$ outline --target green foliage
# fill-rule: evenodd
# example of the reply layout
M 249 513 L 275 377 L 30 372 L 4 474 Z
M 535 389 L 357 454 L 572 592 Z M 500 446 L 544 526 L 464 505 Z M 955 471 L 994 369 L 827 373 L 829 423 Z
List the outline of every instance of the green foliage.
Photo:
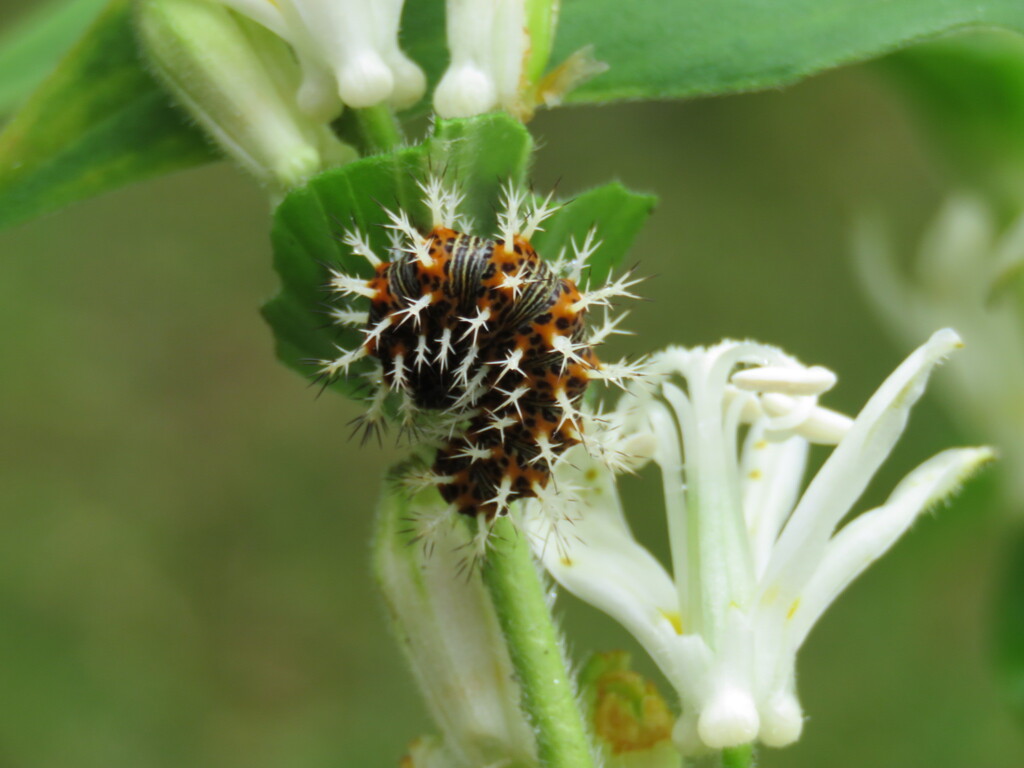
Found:
M 327 317 L 321 313 L 329 264 L 352 274 L 372 275 L 371 267 L 340 242 L 341 235 L 352 226 L 367 234 L 376 253 L 385 255 L 388 245 L 387 216 L 383 207 L 402 208 L 423 231 L 431 228 L 417 183 L 433 171 L 458 182 L 466 194 L 465 212 L 473 218 L 475 232 L 486 236 L 494 232 L 501 187 L 508 179 L 524 182 L 533 144 L 529 133 L 520 123 L 505 115 L 497 114 L 464 120 L 440 121 L 433 136 L 418 146 L 363 159 L 314 177 L 305 187 L 292 191 L 276 210 L 273 229 L 274 263 L 282 283 L 281 292 L 264 307 L 264 315 L 276 335 L 278 355 L 286 364 L 308 377 L 314 370 L 308 360 L 336 358 L 338 346 L 352 350 L 362 342 L 361 332 L 326 327 Z M 534 238 L 543 257 L 554 258 L 574 236 L 579 243 L 592 225 L 598 222 L 603 243 L 591 259 L 593 275 L 603 276 L 621 261 L 654 204 L 654 197 L 630 193 L 620 185 L 614 184 L 585 193 L 569 203 L 545 222 L 546 231 Z M 357 394 L 359 384 L 351 379 L 337 381 L 330 386 L 350 396 Z
M 899 52 L 878 62 L 877 67 L 906 98 L 926 133 L 960 182 L 987 193 L 993 201 L 1016 213 L 1024 202 L 1024 37 L 1004 32 L 990 31 L 984 33 L 941 40 Z
M 114 0 L 54 72 L 0 134 L 0 228 L 129 183 L 204 162 L 212 157 L 201 135 L 170 107 L 166 95 L 144 69 L 138 57 L 131 24 L 130 0 Z
M 576 102 L 673 98 L 729 93 L 777 87 L 839 65 L 869 59 L 932 36 L 969 26 L 989 25 L 1024 31 L 1024 8 L 1015 0 L 994 0 L 983 5 L 966 0 L 777 0 L 769 4 L 758 0 L 651 0 L 626 7 L 611 0 L 565 0 L 554 44 L 552 66 L 582 46 L 593 45 L 596 57 L 610 65 L 610 70 L 575 90 L 566 100 Z M 0 227 L 126 183 L 202 162 L 210 157 L 196 131 L 172 111 L 157 83 L 144 73 L 135 52 L 127 0 L 114 0 L 104 17 L 18 116 L 0 142 Z M 406 3 L 402 43 L 436 83 L 447 63 L 442 1 Z
M 596 57 L 610 65 L 609 71 L 571 93 L 567 101 L 587 102 L 623 99 L 664 99 L 739 92 L 778 87 L 837 66 L 867 60 L 933 36 L 969 26 L 998 26 L 1024 32 L 1024 6 L 1017 0 L 994 0 L 982 4 L 969 0 L 765 0 L 653 0 L 625 5 L 614 0 L 564 0 L 552 61 L 556 63 L 584 45 L 594 44 Z
M 34 10 L 5 32 L 0 39 L 0 115 L 8 113 L 27 97 L 53 68 L 59 57 L 69 49 L 104 4 L 104 0 L 53 0 Z
M 644 222 L 657 203 L 654 195 L 643 195 L 631 192 L 619 183 L 610 184 L 585 192 L 563 205 L 558 214 L 546 223 L 544 231 L 537 233 L 533 241 L 539 252 L 552 257 L 572 242 L 582 244 L 590 230 L 596 228 L 599 244 L 589 261 L 590 267 L 581 278 L 584 286 L 603 284 L 613 268 L 620 266 L 625 255 Z
M 1024 724 L 1024 535 L 1018 534 L 1017 539 L 1007 553 L 1008 557 L 996 606 L 995 652 L 997 673 L 1007 702 L 1020 720 Z

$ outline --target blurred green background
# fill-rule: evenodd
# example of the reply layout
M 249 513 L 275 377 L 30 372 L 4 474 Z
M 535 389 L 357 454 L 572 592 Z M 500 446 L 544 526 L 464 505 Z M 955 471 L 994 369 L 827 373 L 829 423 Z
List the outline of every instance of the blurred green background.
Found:
M 398 451 L 348 441 L 357 405 L 316 392 L 276 362 L 257 307 L 276 289 L 270 265 L 268 203 L 248 179 L 223 163 L 120 191 L 0 234 L 0 473 L 0 768 L 313 768 L 396 765 L 408 739 L 432 729 L 388 631 L 368 566 L 376 482 Z M 674 343 L 711 343 L 724 336 L 756 337 L 841 374 L 829 406 L 854 412 L 909 350 L 893 348 L 871 315 L 849 268 L 847 234 L 852 215 L 867 203 L 886 211 L 907 249 L 947 188 L 898 102 L 869 69 L 851 67 L 780 92 L 686 103 L 567 109 L 540 114 L 531 126 L 542 143 L 533 177 L 541 190 L 557 181 L 565 195 L 614 178 L 662 199 L 634 251 L 650 302 L 635 305 L 629 324 L 638 336 L 617 342 L 618 351 L 643 351 Z M 797 746 L 764 753 L 762 766 L 854 768 L 1020 768 L 1024 763 L 1024 727 L 1000 703 L 991 668 L 992 593 L 1009 525 L 992 471 L 952 505 L 925 519 L 826 614 L 799 658 L 799 689 L 809 720 Z M 879 499 L 912 466 L 946 446 L 982 439 L 956 433 L 933 400 L 926 400 L 866 502 Z M 573 653 L 633 645 L 615 624 L 567 598 L 560 605 Z M 652 547 L 664 551 L 655 474 L 623 481 L 633 523 Z

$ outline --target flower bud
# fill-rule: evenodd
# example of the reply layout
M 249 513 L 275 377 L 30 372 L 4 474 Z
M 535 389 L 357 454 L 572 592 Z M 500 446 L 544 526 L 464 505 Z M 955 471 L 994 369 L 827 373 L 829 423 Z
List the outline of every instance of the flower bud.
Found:
M 298 102 L 305 114 L 322 119 L 334 119 L 344 104 L 356 108 L 372 107 L 385 102 L 399 109 L 411 106 L 422 97 L 426 89 L 426 79 L 421 69 L 401 51 L 397 41 L 404 0 L 217 0 L 259 23 L 290 44 L 303 74 Z
M 592 59 L 589 48 L 577 52 L 551 71 L 547 71 L 559 10 L 559 0 L 448 0 L 446 22 L 451 64 L 434 92 L 435 111 L 444 118 L 468 117 L 501 108 L 524 120 L 531 116 L 538 105 L 557 103 L 563 95 L 584 80 L 603 71 L 606 67 Z
M 394 488 L 387 488 L 379 511 L 374 553 L 376 574 L 388 606 L 393 628 L 443 738 L 443 750 L 435 744 L 428 750 L 421 745 L 417 765 L 433 765 L 425 756 L 447 750 L 454 760 L 448 765 L 472 767 L 491 764 L 528 765 L 535 763 L 534 736 L 520 709 L 520 691 L 493 605 L 478 572 L 468 561 L 472 540 L 465 518 L 451 512 L 434 489 L 422 492 L 410 501 Z
M 605 768 L 682 768 L 682 757 L 672 742 L 674 716 L 652 682 L 630 669 L 630 656 L 627 652 L 618 651 L 593 655 L 581 673 L 581 687 L 594 734 L 605 755 Z
M 281 191 L 296 186 L 321 169 L 355 159 L 356 152 L 335 137 L 327 124 L 310 120 L 299 111 L 294 97 L 301 77 L 293 56 L 284 43 L 263 28 L 240 17 L 219 4 L 201 0 L 144 0 L 138 7 L 137 23 L 143 50 L 155 72 L 180 105 L 201 125 L 223 152 L 266 185 Z

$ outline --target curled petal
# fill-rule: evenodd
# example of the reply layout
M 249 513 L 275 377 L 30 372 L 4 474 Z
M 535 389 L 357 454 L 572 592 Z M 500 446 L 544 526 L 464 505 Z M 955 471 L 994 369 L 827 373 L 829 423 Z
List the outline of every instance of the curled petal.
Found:
M 910 355 L 882 385 L 857 416 L 851 428 L 810 483 L 779 539 L 765 575 L 765 590 L 779 588 L 784 593 L 794 593 L 821 559 L 821 553 L 835 527 L 863 491 L 902 433 L 912 407 L 923 393 L 926 382 L 933 368 L 961 344 L 959 336 L 949 328 L 937 332 L 923 345 Z
M 841 529 L 827 545 L 822 562 L 803 591 L 799 608 L 793 615 L 794 627 L 792 640 L 794 649 L 800 645 L 815 622 L 840 592 L 872 563 L 889 549 L 920 515 L 955 493 L 964 481 L 983 465 L 994 459 L 994 452 L 989 448 L 963 448 L 944 451 L 925 462 L 905 477 L 892 493 L 885 504 L 859 516 Z

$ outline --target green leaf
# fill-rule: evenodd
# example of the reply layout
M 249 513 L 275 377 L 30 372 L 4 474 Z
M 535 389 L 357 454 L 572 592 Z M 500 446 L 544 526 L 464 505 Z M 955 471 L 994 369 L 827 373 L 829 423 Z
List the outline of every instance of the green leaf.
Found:
M 330 327 L 323 308 L 329 266 L 366 277 L 373 275 L 369 264 L 340 243 L 340 236 L 353 227 L 367 234 L 374 251 L 384 258 L 389 244 L 385 207 L 404 209 L 421 230 L 426 231 L 432 226 L 417 183 L 432 172 L 457 181 L 467 197 L 461 209 L 473 218 L 473 233 L 490 237 L 496 228 L 496 212 L 501 206 L 501 188 L 510 180 L 524 182 L 533 144 L 530 135 L 518 121 L 501 113 L 464 120 L 439 121 L 433 136 L 421 145 L 367 158 L 316 175 L 307 185 L 288 194 L 275 213 L 272 235 L 275 267 L 282 281 L 281 292 L 264 307 L 264 316 L 274 331 L 279 359 L 305 376 L 314 375 L 315 367 L 308 361 L 338 357 L 337 348 L 355 349 L 364 338 L 358 330 Z M 580 244 L 591 226 L 597 223 L 602 244 L 591 259 L 593 276 L 603 276 L 621 261 L 654 203 L 654 197 L 634 194 L 615 184 L 582 194 L 564 206 L 544 223 L 546 230 L 533 238 L 543 258 L 554 259 L 573 237 Z M 359 382 L 351 378 L 331 383 L 331 387 L 352 397 L 359 392 Z M 354 375 L 373 368 L 368 360 L 362 368 L 352 366 Z
M 618 0 L 563 0 L 550 63 L 552 68 L 579 49 L 592 45 L 595 58 L 608 64 L 610 70 L 581 85 L 564 99 L 569 102 L 680 98 L 773 89 L 835 67 L 870 60 L 941 34 L 972 27 L 1000 27 L 1024 33 L 1024 5 L 1017 0 L 842 0 L 651 0 L 626 4 Z M 402 47 L 424 68 L 431 83 L 436 83 L 449 61 L 444 39 L 443 4 L 439 2 L 407 3 L 403 18 Z
M 93 18 L 97 15 L 105 0 L 54 0 L 34 9 L 23 18 L 19 18 L 0 38 L 0 114 L 6 114 L 23 101 L 54 67 L 59 59 L 79 37 Z
M 1006 564 L 996 603 L 996 625 L 994 634 L 996 673 L 1008 704 L 1024 725 L 1024 536 L 1019 533 L 1012 547 L 1008 548 Z
M 208 161 L 214 157 L 199 132 L 184 123 L 179 113 L 171 107 L 164 92 L 145 70 L 137 54 L 131 22 L 131 0 L 114 0 L 48 79 L 13 118 L 0 135 L 0 228 L 126 184 Z
M 606 281 L 611 271 L 621 265 L 633 241 L 657 202 L 656 196 L 633 193 L 617 182 L 583 193 L 564 205 L 559 212 L 544 224 L 545 229 L 532 239 L 540 254 L 553 258 L 573 243 L 582 244 L 590 230 L 594 229 L 600 243 L 588 261 L 590 268 L 583 276 L 583 286 L 598 285 Z
M 1006 32 L 991 31 L 933 42 L 900 52 L 879 61 L 875 67 L 906 97 L 924 131 L 961 184 L 987 192 L 992 200 L 1003 205 L 1016 215 L 1024 204 L 1024 37 Z
M 611 66 L 609 70 L 568 95 L 567 102 L 588 102 L 621 99 L 664 99 L 775 88 L 834 67 L 873 58 L 929 37 L 967 26 L 991 25 L 1024 31 L 1024 5 L 1017 0 L 847 0 L 655 0 L 626 4 L 618 0 L 564 0 L 552 60 L 555 64 L 582 47 L 593 44 L 595 57 Z
M 431 168 L 449 178 L 456 179 L 465 195 L 463 210 L 471 218 L 478 233 L 491 234 L 495 228 L 501 187 L 510 182 L 521 185 L 525 180 L 533 149 L 533 139 L 522 124 L 501 112 L 472 119 L 440 121 L 436 134 L 429 149 L 429 163 Z

